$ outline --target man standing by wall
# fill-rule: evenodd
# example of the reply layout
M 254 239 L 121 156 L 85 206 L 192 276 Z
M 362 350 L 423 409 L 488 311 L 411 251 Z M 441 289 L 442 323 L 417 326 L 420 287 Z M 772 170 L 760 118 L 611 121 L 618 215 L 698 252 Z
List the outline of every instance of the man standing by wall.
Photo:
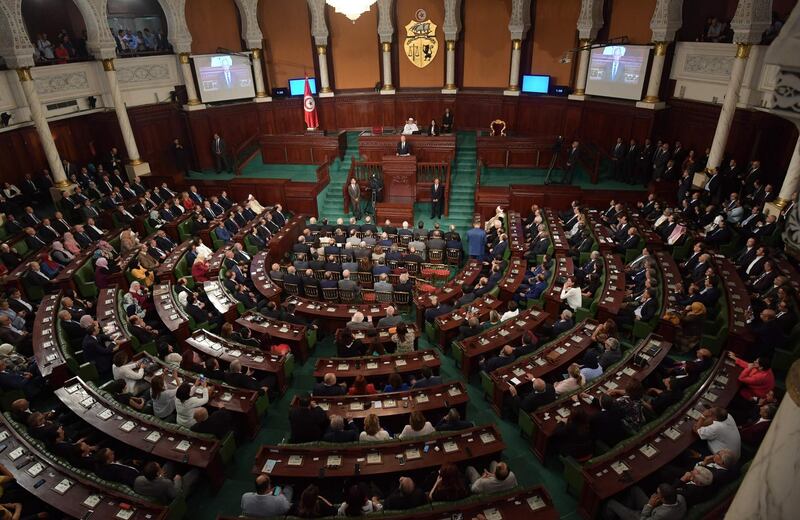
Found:
M 212 152 L 215 162 L 215 168 L 217 173 L 221 172 L 224 165 L 225 170 L 229 172 L 231 171 L 231 165 L 227 153 L 227 146 L 225 141 L 216 133 L 214 133 L 212 143 Z

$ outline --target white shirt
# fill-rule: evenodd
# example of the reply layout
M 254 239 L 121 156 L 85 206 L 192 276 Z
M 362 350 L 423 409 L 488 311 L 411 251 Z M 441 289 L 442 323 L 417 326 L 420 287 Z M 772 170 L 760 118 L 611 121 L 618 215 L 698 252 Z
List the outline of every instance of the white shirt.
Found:
M 501 321 L 505 321 L 508 319 L 515 317 L 519 315 L 519 311 L 518 309 L 514 311 L 506 311 L 501 317 Z
M 359 441 L 383 441 L 390 440 L 390 435 L 385 429 L 381 429 L 374 435 L 369 435 L 366 431 L 362 431 L 359 436 Z
M 144 375 L 144 369 L 140 366 L 138 370 L 134 368 L 138 363 L 129 363 L 118 368 L 115 364 L 112 367 L 112 375 L 115 380 L 125 380 L 125 392 L 130 393 L 134 393 L 137 382 L 143 379 Z
M 410 135 L 414 132 L 419 131 L 417 125 L 414 123 L 406 123 L 403 129 L 402 135 Z
M 576 287 L 569 288 L 563 287 L 560 296 L 561 300 L 566 300 L 568 305 L 573 311 L 581 307 L 582 303 L 582 295 L 580 289 Z
M 196 424 L 196 422 L 193 416 L 194 410 L 206 404 L 209 398 L 207 387 L 201 387 L 201 395 L 199 396 L 195 393 L 185 401 L 181 402 L 176 396 L 175 400 L 176 416 L 176 421 L 178 425 L 190 428 Z
M 413 430 L 412 425 L 406 425 L 400 434 L 398 438 L 402 440 L 411 439 L 421 437 L 435 433 L 435 429 L 430 422 L 426 422 L 421 430 L 417 431 Z
M 711 424 L 707 426 L 699 428 L 697 433 L 700 439 L 706 440 L 712 453 L 716 453 L 723 449 L 730 449 L 738 458 L 740 454 L 741 438 L 736 423 L 732 416 L 729 413 L 725 421 L 715 421 Z
M 745 273 L 749 275 L 751 270 L 757 263 L 761 261 L 763 257 L 759 256 L 756 256 L 756 257 L 748 266 Z

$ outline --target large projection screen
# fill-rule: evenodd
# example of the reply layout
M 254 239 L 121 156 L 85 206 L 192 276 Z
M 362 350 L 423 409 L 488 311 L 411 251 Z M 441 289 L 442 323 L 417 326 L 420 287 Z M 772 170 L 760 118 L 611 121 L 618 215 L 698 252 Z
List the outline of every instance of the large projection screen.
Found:
M 255 97 L 254 85 L 249 57 L 226 54 L 214 54 L 212 55 L 198 55 L 192 56 L 198 83 L 200 97 L 202 102 L 209 103 Z
M 622 45 L 611 45 L 603 47 L 593 48 L 591 52 L 589 68 L 587 79 L 586 94 L 591 95 L 636 100 L 640 100 L 644 84 L 650 52 L 650 46 Z

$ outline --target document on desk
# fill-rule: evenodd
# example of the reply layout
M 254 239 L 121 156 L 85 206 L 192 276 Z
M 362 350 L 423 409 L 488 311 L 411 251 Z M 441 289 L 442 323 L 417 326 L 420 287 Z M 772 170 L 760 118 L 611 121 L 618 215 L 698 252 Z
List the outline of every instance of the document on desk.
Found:
M 262 468 L 262 472 L 266 473 L 268 474 L 272 472 L 278 461 L 273 459 L 268 459 Z
M 489 432 L 485 432 L 480 435 L 481 442 L 482 440 L 483 444 L 493 443 L 496 439 L 494 435 Z
M 342 457 L 339 455 L 330 455 L 327 459 L 326 466 L 329 467 L 337 467 L 341 466 L 342 462 Z
M 458 451 L 459 447 L 458 447 L 457 443 L 456 443 L 452 441 L 448 441 L 443 444 L 443 446 L 445 453 L 451 453 L 457 451 Z
M 532 511 L 535 511 L 546 507 L 546 504 L 542 498 L 538 495 L 533 495 L 535 496 L 528 497 L 527 502 Z
M 300 455 L 291 455 L 288 460 L 288 466 L 298 466 L 302 465 L 303 459 L 304 458 Z
M 405 450 L 405 455 L 407 460 L 413 460 L 421 458 L 421 454 L 419 449 L 415 448 L 410 448 Z
M 618 461 L 611 464 L 611 468 L 619 475 L 629 470 L 629 468 L 625 463 L 621 461 Z
M 381 464 L 382 462 L 382 457 L 380 453 L 376 452 L 372 453 L 368 453 L 366 458 L 367 464 Z

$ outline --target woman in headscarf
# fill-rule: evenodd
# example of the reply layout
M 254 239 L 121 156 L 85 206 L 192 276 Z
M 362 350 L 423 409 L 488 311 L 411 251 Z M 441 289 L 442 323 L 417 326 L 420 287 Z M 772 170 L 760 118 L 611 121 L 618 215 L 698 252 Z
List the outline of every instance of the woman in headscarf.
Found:
M 65 232 L 63 236 L 63 245 L 65 249 L 74 255 L 80 254 L 80 246 L 74 238 L 73 234 L 70 232 Z
M 57 262 L 62 265 L 66 265 L 74 259 L 75 255 L 71 252 L 67 251 L 62 243 L 58 241 L 54 241 L 51 246 L 52 250 L 51 257 Z
M 95 284 L 98 289 L 103 289 L 109 286 L 111 273 L 108 266 L 109 266 L 108 259 L 102 256 L 95 262 L 95 269 L 94 278 Z
M 688 352 L 694 350 L 699 344 L 703 334 L 704 324 L 707 313 L 705 305 L 700 302 L 693 302 L 685 308 L 680 317 L 680 322 L 681 326 L 676 338 L 676 345 L 680 352 Z
M 247 207 L 257 215 L 259 215 L 267 209 L 261 205 L 255 198 L 252 194 L 248 194 L 247 203 Z
M 126 311 L 132 304 L 135 308 L 135 314 L 144 319 L 146 312 L 150 307 L 150 303 L 147 290 L 142 287 L 141 283 L 137 281 L 132 281 L 128 291 L 123 297 L 123 304 Z M 128 315 L 132 315 L 129 312 Z
M 63 267 L 64 266 L 53 260 L 48 251 L 42 251 L 39 255 L 39 260 L 40 270 L 52 279 L 56 276 Z
M 129 229 L 121 231 L 120 238 L 120 243 L 121 253 L 124 254 L 134 250 L 138 247 L 139 243 L 138 238 L 134 232 Z
M 130 271 L 133 278 L 141 283 L 146 287 L 151 287 L 154 283 L 154 273 L 141 265 L 138 259 L 133 259 L 130 264 Z

